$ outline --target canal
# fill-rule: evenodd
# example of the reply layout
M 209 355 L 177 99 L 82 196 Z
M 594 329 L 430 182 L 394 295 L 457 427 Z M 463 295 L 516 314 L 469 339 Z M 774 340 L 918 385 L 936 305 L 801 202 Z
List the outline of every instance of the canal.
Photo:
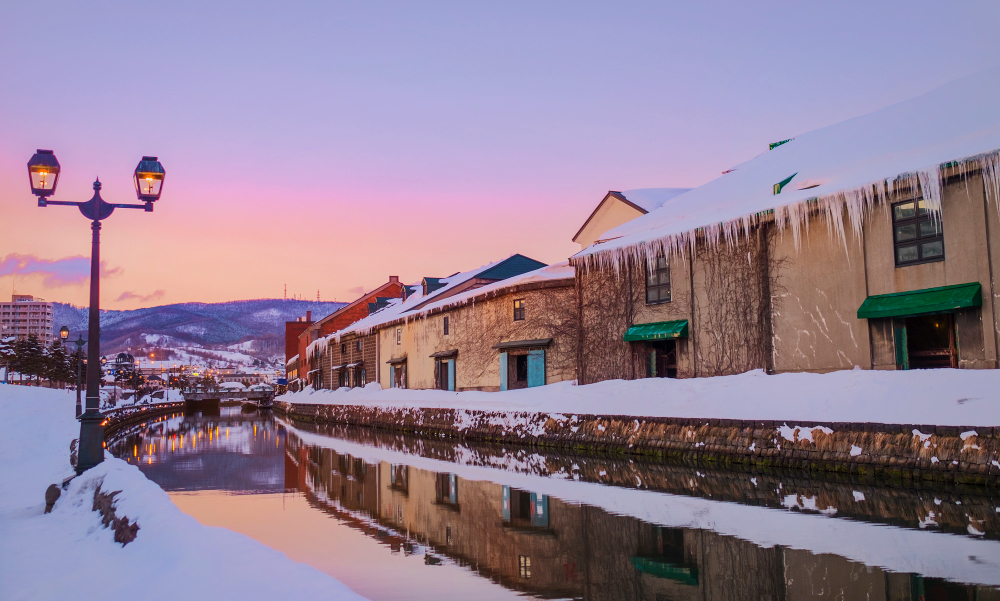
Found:
M 271 414 L 224 406 L 216 414 L 178 414 L 120 431 L 108 446 L 162 487 L 182 510 L 205 524 L 235 530 L 333 576 L 372 600 L 415 599 L 419 600 L 535 598 L 540 599 L 754 600 L 843 599 L 1000 601 L 1000 497 L 994 489 L 838 478 L 813 478 L 801 472 L 729 470 L 601 455 L 583 456 L 411 437 L 365 429 L 289 422 Z

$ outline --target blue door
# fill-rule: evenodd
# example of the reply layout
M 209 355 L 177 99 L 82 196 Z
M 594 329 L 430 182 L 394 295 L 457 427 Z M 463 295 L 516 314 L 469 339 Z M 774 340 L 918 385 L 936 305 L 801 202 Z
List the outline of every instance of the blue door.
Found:
M 532 387 L 545 385 L 545 350 L 534 350 L 529 352 L 528 357 L 528 381 L 527 386 Z

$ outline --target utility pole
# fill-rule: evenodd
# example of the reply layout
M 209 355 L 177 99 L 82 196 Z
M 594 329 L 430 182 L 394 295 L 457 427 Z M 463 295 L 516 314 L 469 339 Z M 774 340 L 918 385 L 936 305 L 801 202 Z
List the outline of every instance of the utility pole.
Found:
M 284 284 L 284 300 L 287 300 L 287 284 Z

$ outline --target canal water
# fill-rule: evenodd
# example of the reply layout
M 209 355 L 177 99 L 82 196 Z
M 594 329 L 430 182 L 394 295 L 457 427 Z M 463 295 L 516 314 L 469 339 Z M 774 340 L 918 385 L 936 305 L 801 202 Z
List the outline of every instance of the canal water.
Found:
M 608 456 L 579 456 L 396 435 L 367 429 L 293 423 L 267 413 L 224 407 L 214 414 L 176 414 L 120 432 L 108 447 L 160 485 L 181 509 L 205 524 L 235 530 L 333 576 L 371 600 L 515 599 L 765 600 L 831 599 L 1000 601 L 1000 495 L 993 489 L 835 478 L 810 478 L 800 472 L 727 470 Z

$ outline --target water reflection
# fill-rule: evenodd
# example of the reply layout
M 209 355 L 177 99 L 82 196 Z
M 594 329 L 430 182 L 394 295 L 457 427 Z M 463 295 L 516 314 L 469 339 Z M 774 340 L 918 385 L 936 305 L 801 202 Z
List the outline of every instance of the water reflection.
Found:
M 991 491 L 965 488 L 925 490 L 867 482 L 803 480 L 801 474 L 747 473 L 596 457 L 579 457 L 436 442 L 348 428 L 287 427 L 271 418 L 224 408 L 218 416 L 173 416 L 126 432 L 109 446 L 169 491 L 272 493 L 279 491 L 303 497 L 312 509 L 303 520 L 325 520 L 364 537 L 350 542 L 368 565 L 368 578 L 395 575 L 413 579 L 412 589 L 363 589 L 371 598 L 469 598 L 468 574 L 474 574 L 498 596 L 505 591 L 535 598 L 701 600 L 833 598 L 903 600 L 930 599 L 1000 600 L 1000 593 L 986 585 L 1000 581 L 1000 562 L 989 554 L 999 533 L 997 500 Z M 870 565 L 832 553 L 814 552 L 825 545 L 754 544 L 732 531 L 753 533 L 755 524 L 691 527 L 677 524 L 699 524 L 698 511 L 724 516 L 720 508 L 762 520 L 760 529 L 808 529 L 816 523 L 831 526 L 840 546 L 875 546 L 857 553 L 876 558 Z M 322 556 L 336 552 L 344 537 L 308 543 L 300 535 L 265 541 L 352 584 L 352 565 L 330 565 Z M 908 556 L 974 565 L 979 571 L 920 569 L 939 577 L 885 570 L 879 556 Z M 552 493 L 552 483 L 562 483 L 566 491 L 583 490 L 581 499 Z M 982 576 L 974 585 L 950 582 L 968 573 Z M 945 549 L 899 549 L 912 541 Z M 265 521 L 277 515 L 256 512 L 245 519 Z M 945 529 L 963 535 L 922 532 L 921 528 Z M 409 561 L 409 572 L 394 557 Z

